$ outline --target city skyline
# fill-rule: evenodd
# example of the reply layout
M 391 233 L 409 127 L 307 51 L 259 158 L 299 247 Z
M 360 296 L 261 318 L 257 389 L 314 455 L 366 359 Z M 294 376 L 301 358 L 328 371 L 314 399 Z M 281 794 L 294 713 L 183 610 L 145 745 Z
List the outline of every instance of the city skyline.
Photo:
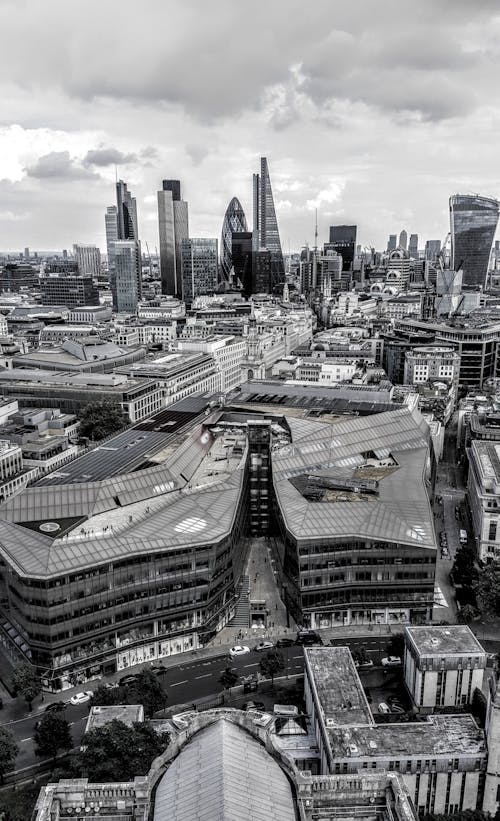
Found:
M 456 192 L 500 196 L 500 175 L 496 175 L 494 135 L 500 112 L 494 80 L 498 60 L 496 3 L 484 2 L 479 7 L 447 0 L 437 7 L 428 0 L 419 4 L 384 2 L 381 7 L 360 1 L 354 9 L 340 1 L 332 18 L 330 3 L 318 1 L 306 21 L 303 4 L 276 2 L 247 19 L 245 43 L 234 34 L 242 29 L 239 8 L 220 0 L 215 9 L 199 3 L 185 10 L 175 1 L 163 9 L 155 8 L 155 32 L 137 29 L 122 3 L 120 15 L 112 2 L 103 9 L 91 1 L 77 27 L 55 0 L 41 8 L 29 1 L 30 19 L 26 26 L 26 8 L 6 4 L 0 14 L 6 49 L 2 86 L 5 116 L 0 127 L 0 249 L 16 251 L 27 246 L 40 249 L 70 247 L 74 241 L 106 247 L 101 215 L 111 203 L 115 174 L 128 181 L 137 198 L 139 233 L 153 250 L 157 245 L 156 193 L 163 178 L 182 178 L 184 195 L 190 204 L 192 234 L 201 237 L 218 236 L 227 203 L 235 195 L 248 215 L 251 211 L 251 175 L 261 155 L 267 156 L 272 169 L 273 191 L 284 253 L 313 240 L 316 207 L 321 241 L 326 241 L 329 224 L 357 224 L 360 244 L 384 248 L 390 233 L 418 233 L 423 248 L 426 239 L 443 239 L 448 231 L 448 198 Z M 168 19 L 168 28 L 176 31 L 175 48 L 165 53 L 160 36 Z M 204 58 L 177 71 L 187 47 Z M 44 33 L 44 53 L 30 46 L 31 30 Z M 97 60 L 79 59 L 94 41 Z M 134 42 L 133 72 L 125 43 Z M 226 81 L 228 64 L 237 80 Z M 24 44 L 22 60 L 18 45 L 21 35 Z

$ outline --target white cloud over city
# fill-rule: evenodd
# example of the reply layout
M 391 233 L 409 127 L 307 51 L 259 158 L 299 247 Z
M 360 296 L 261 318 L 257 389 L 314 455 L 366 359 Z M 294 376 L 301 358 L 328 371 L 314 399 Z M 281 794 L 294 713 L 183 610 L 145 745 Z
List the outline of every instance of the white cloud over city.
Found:
M 114 201 L 115 169 L 137 197 L 141 237 L 156 247 L 155 193 L 163 178 L 180 178 L 189 207 L 192 236 L 219 236 L 225 207 L 233 195 L 238 196 L 251 223 L 251 174 L 257 170 L 261 153 L 268 157 L 284 249 L 297 249 L 314 236 L 314 210 L 318 209 L 320 240 L 325 240 L 331 222 L 357 222 L 360 243 L 382 247 L 389 234 L 405 227 L 423 238 L 443 238 L 448 229 L 448 196 L 457 191 L 500 195 L 496 144 L 499 125 L 500 9 L 496 0 L 313 0 L 272 0 L 244 5 L 224 0 L 145 0 L 140 4 L 122 1 L 1 0 L 2 62 L 0 88 L 0 249 L 58 249 L 76 242 L 96 242 L 104 247 L 104 209 Z

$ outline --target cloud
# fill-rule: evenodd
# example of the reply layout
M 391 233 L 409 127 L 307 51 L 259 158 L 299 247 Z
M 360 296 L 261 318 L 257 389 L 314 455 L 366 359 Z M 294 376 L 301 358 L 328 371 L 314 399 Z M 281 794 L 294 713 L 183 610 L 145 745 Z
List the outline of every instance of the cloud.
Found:
M 204 145 L 198 144 L 192 144 L 186 145 L 186 152 L 192 161 L 193 165 L 197 166 L 201 164 L 206 157 L 208 156 L 209 152 L 208 148 Z
M 38 158 L 37 162 L 25 168 L 27 176 L 42 180 L 47 180 L 62 181 L 70 179 L 75 180 L 82 180 L 97 179 L 98 175 L 83 167 L 77 159 L 71 157 L 68 151 L 53 151 Z
M 113 148 L 98 148 L 89 150 L 83 160 L 84 166 L 93 166 L 104 167 L 114 165 L 120 165 L 129 164 L 137 162 L 137 155 L 133 153 L 125 154 L 117 149 Z

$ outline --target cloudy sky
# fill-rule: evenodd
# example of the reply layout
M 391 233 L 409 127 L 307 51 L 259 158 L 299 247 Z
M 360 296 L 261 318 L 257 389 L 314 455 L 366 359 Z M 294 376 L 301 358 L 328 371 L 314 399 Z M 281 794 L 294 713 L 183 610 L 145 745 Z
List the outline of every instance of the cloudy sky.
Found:
M 141 238 L 157 247 L 156 192 L 163 178 L 180 178 L 190 210 L 191 236 L 219 236 L 223 215 L 231 196 L 239 196 L 251 224 L 251 177 L 264 153 L 268 158 L 283 247 L 295 250 L 314 238 L 314 208 L 318 209 L 319 239 L 325 242 L 329 223 L 356 222 L 361 244 L 385 246 L 388 235 L 404 227 L 422 238 L 444 238 L 448 229 L 448 196 L 456 191 L 500 195 L 499 137 L 500 129 L 500 4 L 494 0 L 256 0 L 252 3 L 213 0 L 0 0 L 2 67 L 0 74 L 0 241 L 1 250 L 70 248 L 73 242 L 94 242 L 104 248 L 104 209 L 114 202 L 115 167 L 137 197 Z

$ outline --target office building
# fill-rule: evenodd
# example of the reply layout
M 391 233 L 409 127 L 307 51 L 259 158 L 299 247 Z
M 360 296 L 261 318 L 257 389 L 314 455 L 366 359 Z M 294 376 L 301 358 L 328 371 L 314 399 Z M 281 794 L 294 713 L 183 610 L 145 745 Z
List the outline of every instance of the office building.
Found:
M 261 157 L 260 174 L 253 174 L 253 239 L 254 251 L 268 250 L 271 268 L 271 281 L 267 291 L 272 293 L 274 287 L 284 281 L 284 265 L 280 238 L 272 191 L 267 161 L 266 157 Z
M 397 235 L 392 233 L 389 237 L 387 245 L 387 252 L 389 253 L 392 251 L 396 250 L 397 244 Z
M 221 277 L 224 282 L 231 283 L 233 264 L 233 237 L 235 233 L 239 234 L 243 232 L 248 232 L 248 228 L 245 214 L 238 198 L 233 197 L 228 206 L 224 218 L 221 237 L 221 262 L 220 267 Z
M 464 285 L 484 288 L 488 272 L 490 257 L 499 217 L 499 203 L 496 199 L 484 197 L 477 195 L 456 195 L 450 198 L 451 263 L 452 270 L 463 269 L 463 281 Z
M 182 240 L 181 251 L 182 279 L 182 299 L 189 304 L 199 295 L 216 293 L 218 286 L 218 239 L 191 238 Z
M 500 445 L 494 441 L 473 439 L 468 450 L 469 463 L 468 484 L 468 495 L 475 540 L 479 559 L 483 562 L 490 563 L 494 560 L 499 561 L 500 555 Z
M 142 298 L 142 272 L 140 243 L 136 240 L 119 240 L 114 243 L 114 259 L 113 266 L 110 272 L 110 283 L 113 299 L 113 311 L 118 312 L 130 312 L 135 313 L 138 301 Z
M 97 280 L 101 271 L 101 260 L 100 249 L 94 245 L 90 245 L 74 244 L 73 247 L 74 256 L 75 256 L 78 269 L 78 273 L 82 275 L 89 274 L 96 280 Z
M 99 306 L 99 294 L 91 274 L 63 273 L 44 273 L 40 274 L 39 283 L 42 305 L 65 306 L 69 308 L 74 308 L 82 306 Z
M 343 263 L 342 268 L 343 271 L 351 271 L 352 269 L 356 246 L 357 225 L 336 225 L 329 228 L 329 248 L 335 251 L 342 256 Z
M 408 237 L 407 232 L 404 228 L 400 233 L 398 247 L 406 251 L 408 248 Z
M 107 208 L 105 216 L 105 230 L 106 238 L 107 258 L 108 270 L 110 270 L 113 264 L 114 256 L 114 244 L 118 239 L 118 226 L 117 215 L 118 213 L 117 206 L 112 205 Z
M 416 346 L 405 352 L 404 379 L 404 385 L 415 385 L 443 381 L 453 385 L 456 390 L 458 386 L 460 365 L 460 356 L 453 347 L 447 347 L 438 344 L 429 346 Z
M 418 234 L 410 234 L 408 250 L 410 258 L 414 259 L 418 259 Z
M 254 292 L 252 245 L 252 232 L 247 231 L 235 232 L 232 235 L 232 264 L 234 272 L 235 284 L 239 289 L 241 287 L 243 295 L 247 298 Z
M 188 203 L 181 199 L 181 186 L 179 180 L 163 180 L 161 190 L 157 191 L 161 280 L 162 284 L 162 293 L 172 296 L 180 296 L 182 291 L 182 260 L 181 253 L 182 241 L 188 239 L 189 235 L 188 212 Z
M 117 232 L 118 240 L 139 240 L 138 229 L 136 200 L 128 190 L 127 185 L 121 180 L 116 183 L 117 207 Z
M 434 262 L 439 254 L 441 250 L 441 240 L 427 240 L 425 246 L 425 258 L 427 261 Z

